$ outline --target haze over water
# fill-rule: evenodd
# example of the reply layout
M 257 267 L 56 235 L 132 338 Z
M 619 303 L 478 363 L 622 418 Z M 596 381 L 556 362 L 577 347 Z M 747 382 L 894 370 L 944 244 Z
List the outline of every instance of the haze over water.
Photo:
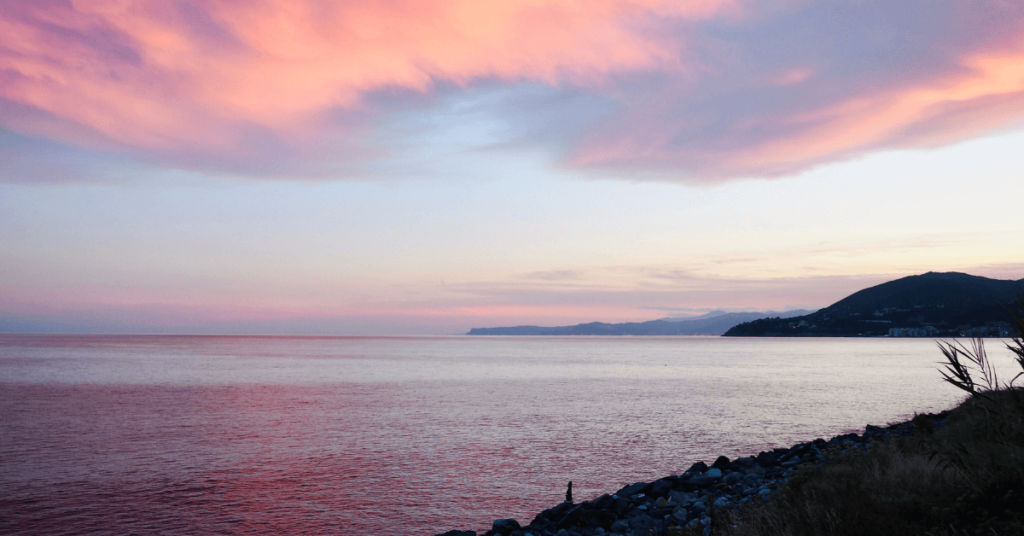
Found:
M 960 400 L 957 390 L 942 383 L 936 368 L 941 357 L 932 339 L 540 338 L 382 338 L 72 336 L 0 335 L 0 532 L 12 534 L 150 533 L 171 534 L 391 534 L 433 534 L 453 528 L 483 530 L 498 516 L 525 521 L 562 500 L 566 482 L 573 480 L 576 500 L 586 500 L 629 483 L 680 473 L 696 461 L 738 456 L 903 419 L 917 412 L 939 412 Z M 989 352 L 1002 357 L 995 343 Z

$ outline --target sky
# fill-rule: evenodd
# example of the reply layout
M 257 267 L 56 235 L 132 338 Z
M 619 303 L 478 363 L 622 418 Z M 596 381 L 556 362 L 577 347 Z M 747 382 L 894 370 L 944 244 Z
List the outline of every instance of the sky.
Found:
M 313 0 L 10 0 L 0 3 L 0 332 L 378 335 L 448 335 L 479 327 L 639 321 L 723 311 L 758 311 L 824 307 L 866 286 L 929 271 L 957 271 L 1003 279 L 1024 279 L 1019 203 L 1024 188 L 1024 3 L 1008 0 L 693 0 L 395 0 L 325 1 Z

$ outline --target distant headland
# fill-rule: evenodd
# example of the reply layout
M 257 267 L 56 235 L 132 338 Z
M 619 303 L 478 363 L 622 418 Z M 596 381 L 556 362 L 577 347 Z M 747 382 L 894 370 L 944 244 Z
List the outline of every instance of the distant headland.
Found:
M 566 326 L 549 327 L 527 326 L 484 328 L 472 328 L 468 335 L 536 336 L 549 335 L 559 336 L 576 335 L 672 336 L 713 335 L 721 335 L 736 325 L 754 320 L 773 317 L 786 318 L 801 316 L 813 312 L 801 309 L 782 313 L 776 312 L 756 312 L 728 313 L 724 311 L 713 311 L 701 316 L 690 318 L 669 318 L 644 322 L 624 323 L 608 323 L 596 322 Z

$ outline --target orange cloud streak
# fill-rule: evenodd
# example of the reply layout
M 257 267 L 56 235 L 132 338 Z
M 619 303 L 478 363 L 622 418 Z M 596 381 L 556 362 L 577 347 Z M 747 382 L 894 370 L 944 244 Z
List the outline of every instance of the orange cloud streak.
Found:
M 957 142 L 984 133 L 1021 124 L 1024 120 L 1024 36 L 1020 36 L 1021 45 L 1007 46 L 1008 51 L 967 56 L 959 61 L 961 69 L 922 85 L 892 88 L 865 94 L 792 116 L 784 116 L 772 110 L 746 118 L 735 125 L 738 140 L 749 130 L 769 133 L 753 143 L 721 139 L 718 147 L 674 147 L 673 140 L 685 126 L 683 121 L 666 120 L 649 109 L 642 109 L 618 128 L 600 131 L 571 158 L 571 164 L 596 167 L 626 165 L 659 169 L 694 170 L 703 178 L 731 178 L 749 176 L 772 176 L 793 174 L 813 166 L 884 148 L 928 147 Z M 793 70 L 779 76 L 786 85 L 799 85 L 813 76 L 810 70 Z M 774 78 L 765 85 L 779 85 Z
M 597 80 L 613 72 L 654 68 L 674 56 L 660 44 L 631 31 L 627 23 L 645 14 L 690 18 L 709 17 L 732 5 L 732 0 L 665 1 L 661 0 L 423 0 L 329 2 L 309 0 L 208 1 L 194 4 L 205 25 L 188 18 L 189 13 L 151 0 L 76 0 L 60 5 L 18 4 L 18 16 L 0 18 L 3 50 L 0 54 L 0 72 L 16 73 L 0 86 L 0 97 L 46 114 L 0 118 L 8 128 L 53 138 L 96 144 L 104 141 L 156 150 L 201 144 L 214 150 L 232 148 L 245 127 L 262 127 L 297 141 L 316 134 L 309 127 L 325 109 L 359 107 L 365 93 L 390 88 L 425 91 L 438 80 L 463 85 L 481 77 L 579 83 Z M 85 127 L 92 135 L 75 134 L 75 127 Z
M 822 126 L 805 132 L 799 137 L 767 144 L 743 156 L 736 164 L 749 169 L 789 168 L 802 162 L 830 159 L 847 152 L 887 141 L 907 137 L 906 141 L 895 145 L 927 145 L 964 139 L 981 131 L 1024 120 L 1024 109 L 1018 108 L 1010 113 L 997 102 L 999 97 L 1024 95 L 1024 51 L 1018 53 L 968 58 L 963 61 L 966 73 L 926 87 L 910 88 L 899 92 L 862 97 L 817 113 L 819 117 L 826 118 Z M 903 131 L 917 124 L 933 120 L 988 99 L 992 104 L 974 110 L 973 120 L 958 126 L 951 125 L 926 135 L 906 136 Z

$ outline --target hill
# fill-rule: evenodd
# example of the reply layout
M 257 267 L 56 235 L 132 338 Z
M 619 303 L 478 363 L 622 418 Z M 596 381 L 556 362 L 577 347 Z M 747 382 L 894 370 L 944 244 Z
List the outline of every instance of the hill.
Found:
M 1010 307 L 1018 293 L 1024 292 L 1024 280 L 997 280 L 955 272 L 943 273 L 930 272 L 922 275 L 910 276 L 862 290 L 816 312 L 801 317 L 759 319 L 737 325 L 726 332 L 724 336 L 958 336 L 965 335 L 988 336 L 1008 336 L 1010 327 L 1005 307 Z
M 729 313 L 715 311 L 699 317 L 689 319 L 669 318 L 651 321 L 634 323 L 607 323 L 597 322 L 567 326 L 550 327 L 528 326 L 486 328 L 473 328 L 467 335 L 516 336 L 566 335 L 605 335 L 660 336 L 697 335 L 721 335 L 737 324 L 768 317 L 788 318 L 808 314 L 807 310 L 797 310 L 783 313 L 771 312 Z

